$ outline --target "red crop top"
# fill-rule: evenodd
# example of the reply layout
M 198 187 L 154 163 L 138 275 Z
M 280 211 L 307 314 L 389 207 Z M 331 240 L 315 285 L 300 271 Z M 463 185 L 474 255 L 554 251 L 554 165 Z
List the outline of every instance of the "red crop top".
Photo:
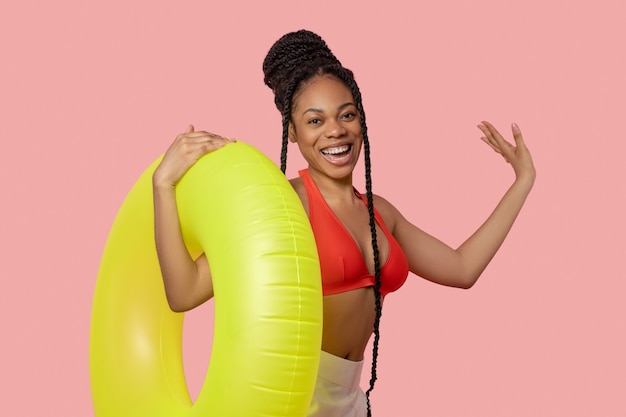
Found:
M 369 273 L 362 254 L 352 236 L 336 216 L 326 202 L 306 169 L 299 172 L 304 184 L 308 199 L 309 211 L 309 218 L 316 241 L 321 269 L 323 295 L 331 295 L 374 285 L 374 276 Z M 389 254 L 387 260 L 381 268 L 381 292 L 382 296 L 398 289 L 402 286 L 408 275 L 408 261 L 399 244 L 385 226 L 379 214 L 375 209 L 375 219 L 386 237 L 389 244 Z M 355 193 L 367 204 L 366 198 L 355 189 Z

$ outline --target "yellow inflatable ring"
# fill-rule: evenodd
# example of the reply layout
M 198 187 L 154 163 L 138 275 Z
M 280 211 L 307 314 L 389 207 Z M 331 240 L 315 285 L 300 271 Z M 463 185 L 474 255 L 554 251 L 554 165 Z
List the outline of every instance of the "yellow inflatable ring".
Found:
M 177 202 L 185 243 L 194 258 L 205 252 L 210 263 L 214 282 L 215 304 L 213 345 L 206 379 L 195 404 L 191 402 L 184 377 L 182 357 L 183 314 L 171 312 L 167 304 L 154 243 L 151 177 L 158 160 L 145 171 L 127 196 L 113 224 L 102 258 L 94 295 L 90 339 L 90 377 L 94 408 L 96 417 L 269 416 L 306 416 L 311 399 L 320 355 L 322 320 L 322 296 L 318 257 L 310 225 L 298 198 L 286 179 L 273 163 L 251 146 L 237 142 L 201 158 L 187 173 L 177 187 Z

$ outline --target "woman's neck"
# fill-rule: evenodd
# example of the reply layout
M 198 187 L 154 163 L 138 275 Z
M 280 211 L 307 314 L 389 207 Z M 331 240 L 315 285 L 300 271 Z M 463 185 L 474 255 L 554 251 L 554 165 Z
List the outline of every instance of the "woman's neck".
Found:
M 352 175 L 342 178 L 333 178 L 313 170 L 309 170 L 309 174 L 315 183 L 318 189 L 324 198 L 328 203 L 336 203 L 340 204 L 353 202 L 356 197 L 354 192 L 354 188 L 352 182 Z

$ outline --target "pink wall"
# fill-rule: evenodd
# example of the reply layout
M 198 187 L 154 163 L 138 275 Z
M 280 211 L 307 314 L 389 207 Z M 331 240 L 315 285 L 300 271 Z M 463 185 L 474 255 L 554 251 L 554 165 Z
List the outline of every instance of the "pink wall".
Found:
M 478 284 L 470 292 L 440 287 L 413 276 L 400 292 L 388 297 L 383 320 L 379 382 L 372 398 L 376 416 L 625 416 L 626 361 L 624 244 L 625 180 L 625 3 L 618 1 L 451 1 L 414 3 L 390 0 L 374 5 L 359 1 L 305 3 L 289 1 L 237 2 L 186 1 L 166 6 L 147 1 L 67 2 L 16 2 L 0 8 L 0 126 L 3 192 L 0 221 L 0 414 L 14 416 L 92 416 L 88 374 L 88 339 L 92 297 L 99 261 L 109 228 L 125 195 L 138 176 L 188 123 L 252 143 L 276 160 L 279 152 L 280 118 L 262 81 L 261 62 L 266 51 L 282 33 L 304 27 L 320 32 L 346 66 L 354 69 L 364 95 L 374 155 L 374 188 L 420 227 L 456 246 L 482 222 L 512 179 L 510 167 L 480 141 L 476 123 L 486 118 L 506 132 L 512 120 L 521 126 L 538 168 L 537 185 L 509 238 Z M 186 362 L 192 394 L 199 390 L 208 358 L 210 305 L 188 315 L 185 337 Z M 291 148 L 290 173 L 302 166 Z

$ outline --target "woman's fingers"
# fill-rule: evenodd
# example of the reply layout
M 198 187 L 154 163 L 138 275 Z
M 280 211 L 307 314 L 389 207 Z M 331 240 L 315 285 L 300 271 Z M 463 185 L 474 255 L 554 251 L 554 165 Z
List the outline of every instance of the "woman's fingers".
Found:
M 513 136 L 517 147 L 527 148 L 526 147 L 525 143 L 523 139 L 522 133 L 519 127 L 516 123 L 512 123 L 512 128 Z
M 189 125 L 189 126 L 184 133 L 178 135 L 171 147 L 170 153 L 180 153 L 189 157 L 195 162 L 199 157 L 206 153 L 212 152 L 233 141 L 226 137 L 205 131 L 195 131 L 193 125 Z
M 481 140 L 491 147 L 494 151 L 502 155 L 506 162 L 511 164 L 516 174 L 516 178 L 520 179 L 529 178 L 534 182 L 535 170 L 530 153 L 524 142 L 520 128 L 516 123 L 512 123 L 511 127 L 515 143 L 514 145 L 504 139 L 493 125 L 483 120 L 478 126 L 484 135 Z
M 186 132 L 183 134 L 179 135 L 180 140 L 188 140 L 192 142 L 202 142 L 207 141 L 217 143 L 223 143 L 233 142 L 230 138 L 226 137 L 220 135 L 205 131 L 194 131 L 190 132 Z
M 484 136 L 480 138 L 480 139 L 493 149 L 496 153 L 501 154 L 502 154 L 498 147 L 494 146 L 489 140 L 487 137 Z
M 498 153 L 502 154 L 502 142 L 497 140 L 493 130 L 488 127 L 483 121 L 481 125 L 476 126 L 481 130 L 484 135 L 481 139 L 491 147 Z
M 512 146 L 509 142 L 505 140 L 495 127 L 487 121 L 483 121 L 481 122 L 485 129 L 481 129 L 485 133 L 492 143 L 496 144 L 502 148 L 503 148 L 507 145 Z
M 514 157 L 515 151 L 515 146 L 505 140 L 495 127 L 490 123 L 486 121 L 482 121 L 478 128 L 486 135 L 480 139 L 486 143 L 496 152 L 502 155 L 506 161 L 510 163 L 511 159 Z M 521 133 L 517 127 L 517 134 L 521 139 Z M 514 138 L 516 134 L 514 131 Z
M 168 186 L 175 186 L 187 170 L 203 155 L 219 149 L 225 145 L 234 141 L 219 135 L 204 131 L 195 131 L 194 126 L 190 124 L 187 128 L 184 133 L 179 134 L 165 153 L 161 162 L 155 171 L 152 179 L 155 184 L 164 184 Z

